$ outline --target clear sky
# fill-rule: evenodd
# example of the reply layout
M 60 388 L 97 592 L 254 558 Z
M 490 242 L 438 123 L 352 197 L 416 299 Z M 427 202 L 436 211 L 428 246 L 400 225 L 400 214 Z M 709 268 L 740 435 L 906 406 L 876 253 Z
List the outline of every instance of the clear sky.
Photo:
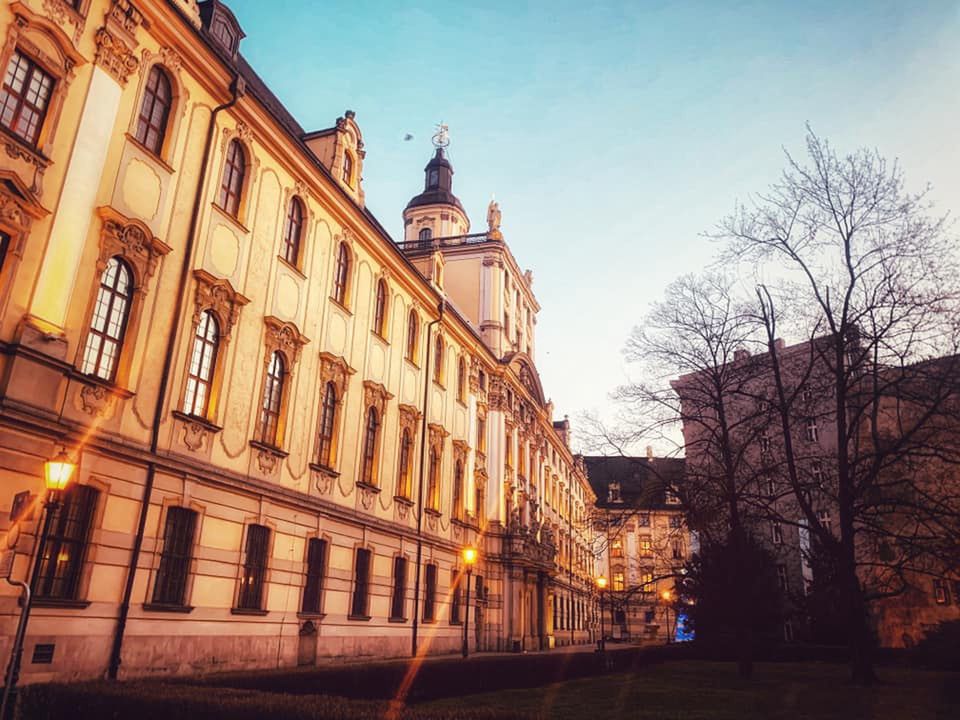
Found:
M 421 188 L 435 122 L 449 123 L 455 188 L 478 231 L 485 228 L 485 208 L 493 192 L 502 207 L 504 235 L 521 267 L 533 270 L 535 292 L 542 306 L 537 329 L 538 369 L 558 415 L 610 411 L 609 391 L 628 377 L 621 353 L 625 338 L 672 278 L 707 264 L 716 250 L 702 235 L 741 200 L 775 180 L 782 165 L 782 147 L 801 152 L 806 122 L 840 149 L 870 146 L 900 160 L 913 187 L 931 183 L 941 211 L 960 209 L 960 2 L 885 1 L 734 2 L 721 0 L 645 2 L 441 2 L 302 0 L 227 0 L 247 34 L 240 49 L 307 130 L 329 127 L 347 107 L 356 111 L 367 151 L 363 172 L 367 204 L 396 239 L 402 237 L 402 208 Z

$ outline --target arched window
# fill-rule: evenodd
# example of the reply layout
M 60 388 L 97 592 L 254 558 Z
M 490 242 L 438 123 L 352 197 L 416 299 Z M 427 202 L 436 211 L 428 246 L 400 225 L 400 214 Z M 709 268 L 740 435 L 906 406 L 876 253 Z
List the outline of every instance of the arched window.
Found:
M 412 481 L 413 449 L 413 443 L 410 431 L 405 428 L 402 432 L 400 446 L 399 470 L 398 479 L 397 496 L 409 499 L 411 493 Z
M 436 383 L 442 384 L 443 380 L 444 343 L 442 337 L 438 335 L 436 339 L 435 344 L 433 378 Z
M 125 262 L 116 257 L 111 257 L 101 277 L 95 305 L 83 357 L 82 372 L 110 381 L 114 379 L 126 329 L 132 295 L 132 274 Z
M 420 229 L 419 233 L 418 238 L 421 243 L 429 243 L 432 238 L 432 229 L 428 227 Z
M 13 53 L 9 61 L 0 94 L 0 124 L 31 146 L 36 146 L 53 91 L 55 80 L 36 63 L 17 49 Z
M 332 381 L 325 385 L 322 401 L 319 430 L 318 447 L 318 463 L 323 466 L 331 468 L 334 460 L 335 436 L 335 425 L 337 406 L 337 392 L 336 387 Z
M 201 417 L 207 417 L 213 378 L 217 358 L 219 342 L 219 326 L 211 311 L 207 310 L 201 313 L 199 322 L 196 329 L 190 362 L 183 411 L 186 415 Z
M 377 284 L 376 291 L 374 324 L 373 329 L 376 334 L 383 338 L 386 334 L 387 289 L 386 280 L 380 279 Z
M 274 351 L 271 357 L 264 385 L 261 409 L 259 441 L 264 444 L 271 446 L 276 446 L 278 441 L 279 423 L 283 396 L 285 376 L 285 364 L 283 356 L 279 351 Z
M 287 262 L 296 267 L 299 262 L 304 213 L 302 201 L 294 196 L 290 201 L 285 223 L 283 241 L 283 257 Z
M 336 302 L 345 307 L 347 303 L 347 295 L 350 264 L 350 257 L 349 250 L 346 244 L 342 242 L 339 246 L 336 260 L 333 293 L 333 298 Z
M 464 474 L 462 461 L 456 460 L 454 469 L 453 508 L 453 517 L 457 519 L 463 519 L 463 500 L 464 496 L 463 489 Z
M 380 421 L 376 408 L 370 407 L 367 414 L 367 419 L 364 443 L 363 461 L 361 475 L 362 482 L 371 485 L 375 485 L 377 480 L 376 473 L 376 459 Z
M 457 399 L 461 402 L 466 402 L 466 366 L 464 358 L 461 356 L 458 362 L 457 385 Z
M 406 356 L 409 361 L 416 363 L 417 359 L 417 352 L 419 329 L 419 319 L 415 310 L 411 310 L 408 316 L 407 343 L 406 352 Z
M 171 83 L 167 74 L 161 66 L 155 64 L 150 71 L 144 93 L 138 118 L 135 137 L 144 147 L 155 155 L 159 156 L 164 143 L 172 101 Z
M 240 141 L 233 139 L 228 146 L 218 202 L 220 208 L 235 218 L 239 216 L 240 207 L 247 162 L 245 152 Z
M 353 181 L 353 158 L 349 152 L 345 151 L 343 158 L 343 181 L 352 187 Z
M 433 510 L 439 511 L 440 507 L 440 491 L 439 487 L 440 459 L 437 449 L 435 447 L 431 447 L 429 458 L 428 483 L 428 493 L 427 507 Z

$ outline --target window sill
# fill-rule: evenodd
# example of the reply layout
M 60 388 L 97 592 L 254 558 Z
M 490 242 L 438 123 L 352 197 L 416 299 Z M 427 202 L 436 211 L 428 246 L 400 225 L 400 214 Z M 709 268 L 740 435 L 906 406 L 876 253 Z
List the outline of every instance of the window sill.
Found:
M 367 615 L 354 615 L 352 614 L 347 616 L 347 620 L 352 621 L 362 621 L 366 622 L 371 620 L 371 616 Z
M 441 381 L 434 378 L 432 381 L 435 386 L 444 391 L 446 390 L 446 388 L 445 384 Z
M 190 415 L 177 410 L 173 410 L 172 414 L 174 418 L 184 423 L 199 425 L 211 433 L 219 433 L 222 429 L 222 427 L 216 425 L 206 418 L 200 416 Z
M 408 622 L 408 618 L 402 617 L 391 617 L 387 619 L 389 623 L 393 623 L 400 624 Z
M 405 355 L 404 358 L 405 363 L 409 364 L 414 370 L 418 371 L 420 370 L 420 366 L 416 361 L 412 359 L 407 355 Z
M 333 478 L 339 478 L 340 474 L 339 472 L 325 465 L 314 463 L 309 463 L 310 469 L 314 471 Z
M 49 608 L 72 609 L 86 609 L 91 603 L 89 601 L 36 597 L 31 602 L 32 608 Z
M 374 338 L 382 343 L 386 346 L 391 345 L 388 339 L 375 330 L 371 329 L 371 334 Z
M 261 451 L 270 453 L 280 459 L 285 459 L 290 454 L 277 447 L 254 440 L 250 440 L 249 443 L 251 447 Z
M 463 626 L 463 621 L 459 620 L 451 620 L 449 624 L 452 626 Z
M 424 511 L 427 515 L 433 516 L 438 518 L 442 516 L 442 511 L 432 508 L 425 508 Z
M 158 603 L 143 603 L 142 607 L 144 611 L 153 612 L 168 612 L 185 614 L 192 613 L 194 606 L 176 605 Z
M 9 140 L 15 143 L 21 156 L 39 166 L 45 168 L 51 164 L 51 159 L 44 155 L 37 147 L 30 144 L 25 140 L 8 129 L 4 126 L 0 124 L 0 132 Z
M 292 263 L 284 257 L 278 253 L 277 258 L 281 263 L 285 267 L 293 272 L 299 277 L 304 280 L 306 280 L 306 276 L 300 268 L 296 264 Z
M 338 308 L 348 316 L 352 317 L 353 313 L 346 304 L 342 303 L 332 296 L 330 296 L 329 299 L 331 303 L 333 303 L 334 307 Z
M 382 490 L 382 488 L 376 485 L 362 481 L 357 481 L 356 483 L 357 487 L 367 491 L 374 494 L 379 494 Z
M 240 218 L 234 216 L 223 208 L 216 202 L 212 200 L 211 205 L 213 208 L 220 216 L 228 221 L 243 233 L 249 235 L 250 231 L 242 221 Z
M 422 624 L 425 624 L 432 625 L 437 623 L 437 620 L 433 618 L 423 618 L 421 621 Z
M 81 372 L 78 368 L 74 368 L 70 374 L 70 378 L 91 386 L 103 388 L 112 394 L 122 399 L 129 399 L 135 396 L 134 392 L 118 385 L 115 381 L 106 380 L 98 376 Z
M 395 495 L 393 498 L 395 502 L 408 507 L 412 507 L 415 503 L 410 498 L 405 496 Z
M 149 159 L 171 174 L 175 173 L 174 168 L 167 163 L 160 155 L 150 150 L 138 140 L 129 132 L 124 135 L 129 142 Z
M 233 615 L 260 616 L 267 616 L 269 611 L 263 609 L 243 608 L 239 608 L 234 607 L 229 611 Z
M 297 618 L 307 620 L 322 620 L 326 617 L 326 613 L 320 612 L 304 612 L 302 611 L 297 613 Z

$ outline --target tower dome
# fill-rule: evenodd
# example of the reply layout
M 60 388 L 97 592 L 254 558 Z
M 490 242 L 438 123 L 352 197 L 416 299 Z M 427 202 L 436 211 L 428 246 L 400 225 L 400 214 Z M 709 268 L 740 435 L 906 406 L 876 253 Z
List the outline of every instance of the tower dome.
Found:
M 446 154 L 446 148 L 448 141 L 446 126 L 442 125 L 434 137 L 435 153 L 424 169 L 424 190 L 410 200 L 403 213 L 405 229 L 404 240 L 408 242 L 416 241 L 429 244 L 433 238 L 457 236 L 469 233 L 470 222 L 461 203 L 452 190 L 453 167 Z
M 452 178 L 454 170 L 442 147 L 437 147 L 433 157 L 424 168 L 425 175 L 423 192 L 411 199 L 405 208 L 408 209 L 429 205 L 451 205 L 463 211 L 462 204 L 452 191 Z

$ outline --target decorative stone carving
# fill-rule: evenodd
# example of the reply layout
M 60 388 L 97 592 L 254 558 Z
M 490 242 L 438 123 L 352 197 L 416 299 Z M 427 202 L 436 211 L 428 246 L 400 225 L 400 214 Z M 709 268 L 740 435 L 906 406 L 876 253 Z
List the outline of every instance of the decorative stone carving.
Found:
M 196 0 L 174 0 L 174 3 L 186 16 L 188 20 L 195 28 L 199 29 L 202 24 L 199 8 Z
M 321 495 L 326 495 L 331 492 L 335 475 L 336 474 L 320 466 L 312 465 L 311 470 L 315 485 L 318 491 Z
M 101 418 L 106 417 L 109 413 L 114 399 L 112 394 L 106 387 L 99 385 L 85 385 L 79 392 L 81 409 L 89 415 L 95 417 Z
M 100 28 L 97 32 L 95 38 L 96 45 L 95 62 L 122 85 L 126 84 L 131 74 L 135 72 L 139 66 L 139 61 L 127 45 L 104 28 Z
M 349 378 L 355 371 L 348 365 L 344 359 L 323 351 L 320 355 L 320 375 L 321 383 L 325 385 L 328 382 L 333 382 L 337 392 L 338 398 L 342 398 L 346 390 Z
M 452 441 L 454 461 L 458 460 L 465 464 L 469 453 L 469 447 L 467 443 L 458 439 Z
M 366 485 L 358 484 L 360 491 L 360 498 L 362 507 L 366 510 L 370 510 L 378 493 L 376 489 Z
M 412 503 L 397 500 L 395 504 L 398 519 L 402 521 L 406 521 L 409 516 Z
M 224 342 L 229 341 L 232 330 L 238 321 L 241 308 L 248 303 L 249 299 L 236 291 L 228 280 L 218 278 L 201 269 L 196 269 L 194 275 L 196 284 L 194 313 L 191 320 L 195 329 L 199 323 L 201 313 L 206 310 L 211 310 L 216 316 L 219 324 L 220 336 Z
M 445 439 L 449 434 L 441 425 L 433 423 L 428 424 L 428 441 L 431 447 L 435 447 L 442 452 L 442 447 Z
M 439 513 L 433 512 L 428 512 L 426 515 L 427 523 L 429 530 L 433 532 L 436 532 L 438 528 L 439 517 Z
M 266 327 L 264 340 L 265 350 L 264 362 L 265 366 L 269 365 L 272 354 L 277 351 L 282 352 L 289 365 L 287 372 L 292 374 L 300 356 L 303 346 L 309 343 L 309 339 L 302 335 L 294 323 L 282 321 L 272 316 L 266 316 L 264 322 Z
M 43 0 L 42 7 L 47 16 L 53 20 L 68 36 L 70 36 L 75 44 L 79 41 L 84 25 L 83 19 L 76 10 L 65 0 Z
M 238 121 L 235 132 L 237 138 L 246 143 L 252 142 L 253 138 L 252 132 L 249 126 L 242 121 Z
M 172 48 L 165 46 L 160 48 L 159 54 L 163 65 L 176 73 L 180 70 L 182 63 L 182 57 Z
M 398 408 L 399 412 L 399 422 L 401 430 L 406 429 L 410 432 L 412 438 L 416 437 L 419 424 L 422 415 L 416 407 L 404 404 L 400 404 Z
M 209 431 L 205 425 L 194 421 L 187 420 L 183 422 L 184 430 L 183 443 L 193 452 L 199 451 L 204 445 L 209 435 Z
M 103 273 L 111 257 L 120 256 L 133 266 L 136 280 L 137 291 L 145 293 L 147 280 L 154 274 L 161 258 L 170 252 L 171 248 L 152 234 L 146 225 L 138 221 L 127 218 L 110 207 L 106 206 L 97 210 L 103 222 L 100 239 L 100 252 L 97 263 L 98 275 Z
M 383 385 L 368 380 L 363 382 L 364 390 L 364 408 L 374 407 L 382 421 L 386 410 L 387 401 L 394 397 L 386 389 Z
M 280 457 L 276 453 L 264 448 L 258 448 L 256 456 L 259 470 L 266 475 L 272 475 L 279 464 Z

